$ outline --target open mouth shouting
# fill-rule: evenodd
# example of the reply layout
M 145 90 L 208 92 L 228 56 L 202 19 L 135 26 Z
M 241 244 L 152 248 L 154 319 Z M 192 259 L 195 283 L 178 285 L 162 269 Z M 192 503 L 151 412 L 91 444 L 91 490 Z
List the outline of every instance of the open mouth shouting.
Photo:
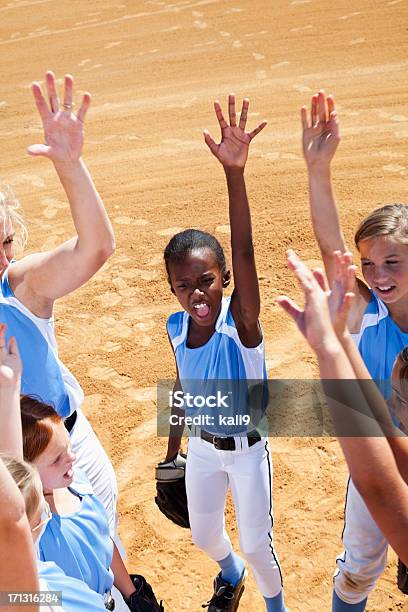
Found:
M 192 305 L 194 312 L 198 319 L 203 320 L 207 319 L 209 317 L 211 309 L 210 305 L 203 301 L 196 303 Z

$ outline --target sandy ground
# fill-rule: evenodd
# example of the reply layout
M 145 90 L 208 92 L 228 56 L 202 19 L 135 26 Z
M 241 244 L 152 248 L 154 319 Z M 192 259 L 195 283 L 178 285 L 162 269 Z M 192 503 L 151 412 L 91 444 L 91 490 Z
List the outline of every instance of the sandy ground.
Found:
M 165 332 L 165 318 L 178 307 L 167 285 L 161 260 L 164 244 L 176 230 L 193 225 L 215 233 L 228 248 L 228 221 L 223 173 L 202 143 L 202 127 L 218 133 L 212 111 L 212 100 L 232 92 L 251 97 L 250 125 L 266 117 L 270 126 L 253 142 L 247 174 L 262 295 L 262 323 L 265 330 L 269 376 L 303 378 L 316 376 L 316 364 L 292 326 L 273 302 L 280 292 L 298 293 L 283 263 L 285 248 L 294 247 L 312 264 L 319 260 L 309 221 L 305 168 L 301 157 L 298 109 L 321 86 L 337 96 L 343 139 L 335 164 L 335 183 L 348 242 L 359 219 L 379 203 L 406 201 L 408 116 L 407 111 L 407 6 L 404 0 L 262 0 L 127 0 L 3 0 L 0 4 L 0 131 L 3 178 L 13 185 L 22 202 L 30 230 L 29 250 L 51 248 L 74 232 L 63 193 L 49 162 L 26 157 L 25 147 L 41 140 L 41 132 L 29 89 L 30 80 L 42 78 L 46 69 L 52 68 L 59 77 L 72 71 L 79 91 L 91 90 L 94 102 L 88 118 L 85 157 L 103 197 L 116 230 L 117 252 L 89 285 L 59 303 L 56 313 L 60 353 L 85 388 L 87 411 L 116 468 L 120 486 L 120 532 L 127 550 L 129 569 L 145 573 L 172 612 L 196 611 L 209 597 L 216 566 L 192 544 L 189 534 L 166 521 L 154 506 L 153 468 L 165 451 L 165 440 L 155 437 L 155 386 L 157 379 L 174 376 L 174 367 Z M 346 470 L 337 442 L 328 438 L 271 439 L 274 454 L 275 538 L 284 574 L 286 598 L 292 612 L 329 610 L 334 557 L 339 552 Z M 368 611 L 408 610 L 395 586 L 395 554 L 389 553 L 389 566 L 369 601 Z M 239 610 L 250 612 L 264 609 L 251 575 Z M 237 540 L 233 514 L 229 508 L 228 521 L 235 546 Z

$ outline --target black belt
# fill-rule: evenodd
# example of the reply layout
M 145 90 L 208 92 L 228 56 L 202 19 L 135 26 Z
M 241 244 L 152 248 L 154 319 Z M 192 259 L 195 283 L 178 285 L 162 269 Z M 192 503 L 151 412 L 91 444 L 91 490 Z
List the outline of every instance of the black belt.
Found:
M 236 445 L 234 437 L 218 437 L 208 432 L 201 430 L 200 435 L 202 439 L 210 443 L 218 450 L 231 451 L 236 450 Z M 255 429 L 242 437 L 247 437 L 248 441 L 248 447 L 252 446 L 261 440 L 260 434 Z
M 76 422 L 77 418 L 77 411 L 74 411 L 70 416 L 65 419 L 64 423 L 65 427 L 69 433 L 71 432 Z

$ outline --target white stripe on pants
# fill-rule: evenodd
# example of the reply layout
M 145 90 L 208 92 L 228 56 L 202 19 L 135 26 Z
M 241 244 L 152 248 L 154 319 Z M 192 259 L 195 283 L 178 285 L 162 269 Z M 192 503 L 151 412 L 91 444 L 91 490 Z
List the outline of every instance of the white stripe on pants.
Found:
M 233 451 L 222 451 L 215 449 L 213 445 L 197 437 L 190 437 L 187 457 L 186 476 L 186 484 L 190 522 L 193 541 L 215 561 L 221 560 L 228 556 L 232 549 L 230 540 L 225 529 L 225 505 L 228 486 L 230 486 L 235 507 L 239 536 L 240 547 L 253 572 L 260 591 L 264 597 L 274 597 L 282 590 L 281 574 L 277 557 L 273 547 L 272 534 L 272 465 L 266 438 L 248 448 L 247 437 L 237 438 L 242 449 Z
M 383 572 L 386 566 L 388 543 L 372 517 L 363 499 L 350 478 L 348 484 L 345 511 L 345 519 L 342 539 L 345 549 L 342 555 L 337 558 L 337 569 L 334 576 L 334 587 L 337 594 L 346 603 L 355 604 L 363 601 L 375 586 L 377 580 Z

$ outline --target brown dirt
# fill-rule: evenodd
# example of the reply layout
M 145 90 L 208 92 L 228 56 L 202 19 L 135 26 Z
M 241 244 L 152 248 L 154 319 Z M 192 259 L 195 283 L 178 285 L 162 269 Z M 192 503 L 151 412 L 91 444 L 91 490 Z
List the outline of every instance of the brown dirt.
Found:
M 165 332 L 165 319 L 177 306 L 167 286 L 161 260 L 164 245 L 175 229 L 193 225 L 215 233 L 228 244 L 226 194 L 222 172 L 203 145 L 201 131 L 206 126 L 217 134 L 211 102 L 232 92 L 252 98 L 250 125 L 266 117 L 270 126 L 253 143 L 247 174 L 262 295 L 262 322 L 266 337 L 270 377 L 305 377 L 316 375 L 316 364 L 294 329 L 273 302 L 280 292 L 299 293 L 285 268 L 284 251 L 291 245 L 307 260 L 315 263 L 319 258 L 309 222 L 306 176 L 301 156 L 298 110 L 321 86 L 337 96 L 343 139 L 334 167 L 336 189 L 348 242 L 359 219 L 379 203 L 406 200 L 408 119 L 407 106 L 406 4 L 401 0 L 339 0 L 335 3 L 319 0 L 176 0 L 118 1 L 12 0 L 0 4 L 2 174 L 20 196 L 30 228 L 30 249 L 49 248 L 73 234 L 64 196 L 49 162 L 25 157 L 25 148 L 42 137 L 28 85 L 51 67 L 59 77 L 72 71 L 79 91 L 91 90 L 94 102 L 87 123 L 86 159 L 110 213 L 117 235 L 117 253 L 87 286 L 59 303 L 56 313 L 60 352 L 87 391 L 86 409 L 117 470 L 120 486 L 120 531 L 128 553 L 129 568 L 147 575 L 172 612 L 197 611 L 209 595 L 216 566 L 193 546 L 188 533 L 170 524 L 154 507 L 153 465 L 163 456 L 166 441 L 156 438 L 154 388 L 157 379 L 174 376 L 174 367 Z M 337 442 L 330 439 L 278 439 L 271 440 L 275 467 L 275 538 L 284 573 L 286 598 L 292 612 L 329 610 L 334 557 L 339 552 L 346 470 Z M 391 552 L 389 566 L 369 601 L 368 611 L 404 610 L 404 600 L 395 587 L 395 555 Z M 264 609 L 251 575 L 240 609 L 249 612 Z M 238 545 L 232 512 L 228 512 L 234 545 Z

